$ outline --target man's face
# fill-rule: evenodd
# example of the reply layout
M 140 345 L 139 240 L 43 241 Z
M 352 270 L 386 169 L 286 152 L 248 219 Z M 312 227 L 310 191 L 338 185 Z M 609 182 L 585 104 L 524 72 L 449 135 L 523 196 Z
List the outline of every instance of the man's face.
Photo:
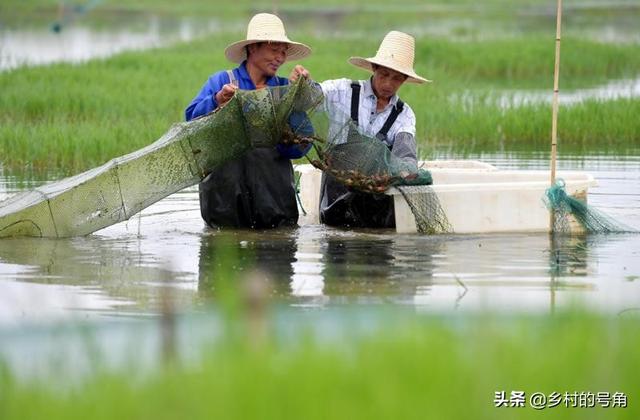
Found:
M 263 43 L 252 44 L 248 46 L 249 51 L 248 62 L 250 62 L 256 67 L 262 71 L 264 75 L 270 77 L 274 76 L 281 65 L 285 62 L 288 45 L 289 44 L 276 42 L 261 42 Z
M 374 71 L 373 82 L 373 89 L 377 96 L 381 98 L 388 99 L 394 95 L 407 78 L 405 75 L 394 70 L 380 66 L 376 66 Z

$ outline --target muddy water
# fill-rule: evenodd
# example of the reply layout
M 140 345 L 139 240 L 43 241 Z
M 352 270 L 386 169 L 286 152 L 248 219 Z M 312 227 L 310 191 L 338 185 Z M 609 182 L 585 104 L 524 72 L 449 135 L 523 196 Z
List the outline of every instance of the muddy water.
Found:
M 275 301 L 294 308 L 323 308 L 332 306 L 393 304 L 435 312 L 490 310 L 512 312 L 543 312 L 580 305 L 598 312 L 617 313 L 640 310 L 640 241 L 637 235 L 592 236 L 552 242 L 547 234 L 442 235 L 438 236 L 400 235 L 391 231 L 343 230 L 316 225 L 273 231 L 236 231 L 223 233 L 206 228 L 200 218 L 197 188 L 188 188 L 157 203 L 129 220 L 86 237 L 59 240 L 39 239 L 7 239 L 0 241 L 0 325 L 47 322 L 70 318 L 106 318 L 158 314 L 163 296 L 170 296 L 178 310 L 198 310 L 202 305 L 216 302 L 216 285 L 222 275 L 242 277 L 251 272 L 269 280 L 269 288 Z M 640 156 L 617 158 L 599 156 L 584 158 L 562 158 L 560 168 L 582 169 L 594 174 L 599 184 L 590 191 L 590 203 L 625 224 L 640 228 Z M 547 161 L 529 156 L 488 155 L 476 157 L 502 168 L 546 168 Z M 0 184 L 0 199 L 16 191 L 16 182 L 5 178 Z

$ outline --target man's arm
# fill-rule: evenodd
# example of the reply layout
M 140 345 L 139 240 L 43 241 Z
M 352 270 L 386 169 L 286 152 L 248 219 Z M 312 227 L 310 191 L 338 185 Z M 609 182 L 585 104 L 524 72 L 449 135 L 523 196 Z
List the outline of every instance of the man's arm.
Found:
M 228 101 L 235 91 L 235 87 L 231 87 L 228 83 L 228 76 L 224 70 L 215 74 L 209 78 L 200 91 L 185 110 L 185 120 L 189 121 L 200 116 L 205 115 L 216 109 L 219 105 L 219 100 Z M 229 92 L 230 88 L 234 92 Z
M 327 80 L 319 83 L 319 86 L 322 91 L 324 98 L 324 109 L 331 115 L 336 112 L 347 112 L 348 106 L 350 106 L 351 90 L 351 80 L 343 78 L 344 79 Z
M 414 167 L 417 173 L 417 151 L 415 138 L 412 134 L 405 132 L 399 132 L 395 137 L 392 149 L 392 154 L 399 158 L 411 166 L 412 170 Z
M 392 150 L 392 154 L 404 161 L 409 166 L 408 170 L 413 173 L 417 173 L 417 149 L 415 137 L 416 129 L 416 121 L 414 112 L 409 105 L 405 103 L 403 112 L 399 115 L 397 120 L 392 129 L 394 133 L 394 140 Z

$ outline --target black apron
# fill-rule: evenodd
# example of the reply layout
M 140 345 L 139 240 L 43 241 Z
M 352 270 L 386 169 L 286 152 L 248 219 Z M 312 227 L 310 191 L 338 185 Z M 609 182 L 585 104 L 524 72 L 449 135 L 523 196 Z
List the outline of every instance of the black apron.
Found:
M 200 208 L 202 217 L 209 226 L 216 228 L 225 227 L 262 229 L 297 225 L 298 216 L 293 169 L 290 160 L 281 156 L 275 148 L 257 148 L 250 151 L 242 158 L 226 163 L 209 174 L 199 185 Z
M 349 189 L 330 175 L 323 174 L 322 183 L 322 189 L 320 208 L 320 222 L 331 226 L 350 227 L 389 228 L 395 228 L 395 217 L 393 201 L 393 197 L 384 194 L 366 193 Z
M 320 222 L 331 226 L 348 227 L 395 228 L 395 217 L 393 201 L 393 197 L 384 194 L 366 193 L 350 189 L 338 181 L 333 176 L 323 173 L 321 186 L 320 207 Z M 403 109 L 404 103 L 399 99 L 396 105 L 385 122 L 383 126 L 375 137 L 381 141 L 385 141 L 389 130 Z M 351 117 L 355 124 L 359 125 L 359 108 L 360 84 L 352 80 Z

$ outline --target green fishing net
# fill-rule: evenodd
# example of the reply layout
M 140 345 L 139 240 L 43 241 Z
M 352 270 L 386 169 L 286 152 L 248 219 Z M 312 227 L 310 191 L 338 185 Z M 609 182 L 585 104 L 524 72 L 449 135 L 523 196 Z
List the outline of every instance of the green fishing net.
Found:
M 406 186 L 427 186 L 433 184 L 431 173 L 424 169 L 415 167 L 415 162 L 406 161 L 393 154 L 385 142 L 368 134 L 354 123 L 345 110 L 338 109 L 334 106 L 329 112 L 326 107 L 318 106 L 310 117 L 314 126 L 313 151 L 307 156 L 311 164 L 350 189 L 371 194 L 383 194 L 394 188 L 399 191 L 409 206 L 415 219 L 418 232 L 429 234 L 451 232 L 452 229 L 433 189 L 424 187 L 417 194 L 414 189 L 408 190 Z
M 398 189 L 408 205 L 415 219 L 417 232 L 427 234 L 453 233 L 453 229 L 441 205 L 438 197 L 435 191 L 430 186 L 423 186 L 418 193 L 410 193 L 406 190 L 410 189 L 405 186 L 399 186 Z
M 564 180 L 558 179 L 553 186 L 546 191 L 545 198 L 545 203 L 552 213 L 553 233 L 568 234 L 577 230 L 572 227 L 572 221 L 578 222 L 581 230 L 587 233 L 626 233 L 637 232 L 632 228 L 627 226 L 615 220 L 609 216 L 589 205 L 586 202 L 571 196 L 566 193 Z
M 239 90 L 231 101 L 217 111 L 189 122 L 175 124 L 158 140 L 145 148 L 112 160 L 97 168 L 11 197 L 0 204 L 0 237 L 18 236 L 61 237 L 85 235 L 127 219 L 157 201 L 188 186 L 196 184 L 215 168 L 242 155 L 254 147 L 273 147 L 278 144 L 313 145 L 313 152 L 308 156 L 311 163 L 350 188 L 372 194 L 383 194 L 393 187 L 400 190 L 414 214 L 419 232 L 429 233 L 448 232 L 450 228 L 435 193 L 430 189 L 417 194 L 403 192 L 404 186 L 432 184 L 431 174 L 393 155 L 383 142 L 362 132 L 347 115 L 331 115 L 322 111 L 323 95 L 317 84 L 302 79 L 291 85 L 249 91 Z
M 215 112 L 192 121 L 174 124 L 160 139 L 145 148 L 112 160 L 99 167 L 69 178 L 47 184 L 28 192 L 18 194 L 0 203 L 0 237 L 20 236 L 61 237 L 85 235 L 127 219 L 157 201 L 188 186 L 196 184 L 215 168 L 242 155 L 253 147 L 274 147 L 286 134 L 289 118 L 293 112 L 303 113 L 314 107 L 321 99 L 308 83 L 297 83 L 292 85 L 252 91 L 239 91 L 229 103 Z

